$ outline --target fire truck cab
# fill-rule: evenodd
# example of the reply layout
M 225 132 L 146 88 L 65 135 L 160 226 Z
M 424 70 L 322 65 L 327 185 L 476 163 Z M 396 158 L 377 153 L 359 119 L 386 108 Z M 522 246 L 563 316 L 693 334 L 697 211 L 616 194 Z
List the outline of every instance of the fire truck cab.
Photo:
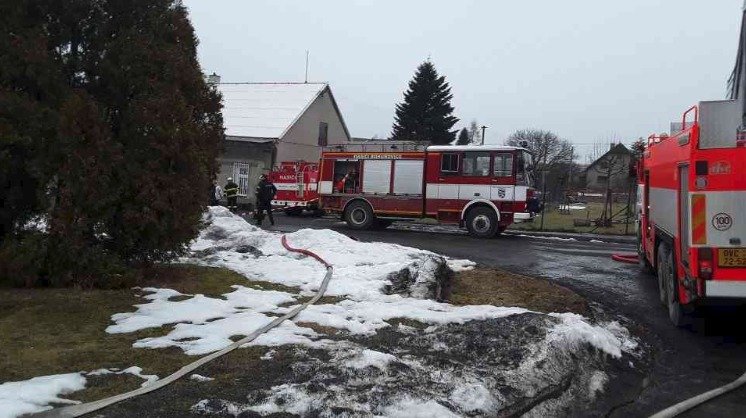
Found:
M 393 220 L 430 218 L 441 223 L 458 224 L 467 228 L 470 234 L 479 237 L 491 237 L 503 231 L 512 223 L 530 219 L 534 216 L 527 209 L 527 203 L 533 196 L 531 165 L 531 155 L 525 148 L 487 145 L 481 146 L 423 146 L 411 143 L 391 143 L 375 145 L 350 145 L 327 148 L 322 152 L 319 185 L 321 205 L 325 211 L 340 214 L 351 228 L 364 229 L 388 226 Z
M 698 302 L 714 298 L 725 298 L 746 301 L 746 144 L 740 131 L 743 106 L 736 100 L 702 102 L 684 113 L 680 131 L 670 136 L 650 136 L 638 165 L 638 241 L 641 264 L 657 273 L 660 300 L 668 309 L 671 321 L 677 326 L 685 323 L 685 313 Z

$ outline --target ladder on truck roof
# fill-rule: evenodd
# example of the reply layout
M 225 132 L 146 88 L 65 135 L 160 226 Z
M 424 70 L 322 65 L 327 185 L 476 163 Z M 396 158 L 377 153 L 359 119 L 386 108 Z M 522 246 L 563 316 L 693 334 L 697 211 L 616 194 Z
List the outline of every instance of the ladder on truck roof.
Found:
M 323 152 L 392 152 L 415 151 L 425 151 L 429 143 L 409 141 L 376 141 L 352 143 L 333 145 L 323 147 Z

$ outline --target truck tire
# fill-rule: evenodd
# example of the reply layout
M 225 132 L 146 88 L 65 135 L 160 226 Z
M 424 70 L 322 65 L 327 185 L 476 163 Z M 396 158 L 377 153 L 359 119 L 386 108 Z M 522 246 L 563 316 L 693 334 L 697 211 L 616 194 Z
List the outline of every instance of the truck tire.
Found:
M 666 261 L 668 269 L 666 276 L 666 292 L 669 317 L 674 326 L 679 327 L 686 325 L 688 319 L 684 310 L 684 308 L 679 301 L 679 294 L 678 290 L 680 285 L 677 277 L 676 270 L 675 256 L 672 250 L 667 248 Z
M 467 229 L 470 235 L 480 238 L 489 238 L 494 237 L 498 229 L 498 222 L 497 217 L 493 209 L 483 206 L 478 206 L 471 209 L 467 212 L 466 223 Z
M 664 306 L 667 306 L 666 283 L 667 278 L 666 275 L 669 269 L 667 265 L 667 259 L 666 255 L 668 252 L 667 246 L 661 242 L 658 246 L 656 256 L 657 254 L 657 279 L 659 298 L 660 303 Z
M 638 229 L 637 238 L 637 249 L 639 264 L 642 271 L 649 274 L 654 274 L 656 273 L 655 269 L 647 259 L 646 254 L 643 248 L 641 232 Z
M 348 226 L 353 229 L 362 230 L 370 229 L 377 221 L 370 205 L 362 201 L 354 201 L 348 205 L 344 213 L 344 218 Z

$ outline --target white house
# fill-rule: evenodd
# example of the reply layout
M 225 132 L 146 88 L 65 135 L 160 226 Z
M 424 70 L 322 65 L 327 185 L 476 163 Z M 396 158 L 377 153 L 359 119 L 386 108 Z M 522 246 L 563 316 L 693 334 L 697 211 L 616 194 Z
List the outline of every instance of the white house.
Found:
M 254 203 L 253 191 L 261 174 L 267 172 L 280 161 L 318 161 L 323 146 L 349 143 L 350 135 L 330 88 L 327 83 L 216 83 L 216 87 L 223 97 L 223 115 L 225 130 L 225 143 L 220 159 L 220 171 L 217 180 L 223 185 L 230 176 L 239 185 L 242 203 Z M 216 76 L 212 76 L 212 81 L 217 81 Z

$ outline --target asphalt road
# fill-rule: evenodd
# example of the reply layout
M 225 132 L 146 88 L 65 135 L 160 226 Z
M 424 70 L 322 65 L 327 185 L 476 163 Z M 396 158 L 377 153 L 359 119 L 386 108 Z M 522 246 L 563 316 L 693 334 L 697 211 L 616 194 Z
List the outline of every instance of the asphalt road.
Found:
M 633 253 L 635 248 L 628 244 L 600 242 L 557 240 L 508 234 L 489 240 L 472 238 L 456 228 L 399 224 L 383 231 L 352 231 L 336 218 L 292 217 L 278 215 L 275 230 L 292 231 L 302 228 L 330 228 L 363 241 L 376 241 L 394 243 L 428 250 L 456 258 L 467 258 L 485 266 L 497 267 L 521 274 L 543 277 L 559 283 L 600 304 L 606 312 L 631 319 L 637 326 L 633 330 L 650 348 L 648 377 L 640 383 L 639 394 L 635 399 L 610 411 L 608 417 L 648 416 L 671 405 L 734 380 L 746 371 L 746 308 L 707 307 L 695 316 L 690 327 L 678 330 L 668 322 L 667 311 L 659 304 L 654 277 L 641 272 L 638 266 L 613 262 L 610 254 L 620 252 Z M 688 412 L 685 417 L 741 417 L 746 415 L 746 386 Z

